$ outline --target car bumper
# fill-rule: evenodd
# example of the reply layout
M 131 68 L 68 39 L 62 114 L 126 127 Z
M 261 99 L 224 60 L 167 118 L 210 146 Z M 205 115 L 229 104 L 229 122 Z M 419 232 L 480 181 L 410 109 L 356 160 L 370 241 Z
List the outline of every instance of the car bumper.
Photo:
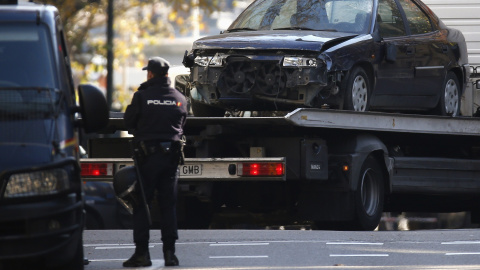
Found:
M 4 205 L 0 207 L 1 212 L 0 219 L 0 260 L 12 260 L 41 257 L 48 260 L 50 256 L 67 260 L 72 257 L 75 250 L 82 238 L 82 233 L 84 222 L 84 217 L 83 202 L 79 200 L 77 194 L 72 193 L 61 197 L 52 197 L 46 200 L 26 203 Z

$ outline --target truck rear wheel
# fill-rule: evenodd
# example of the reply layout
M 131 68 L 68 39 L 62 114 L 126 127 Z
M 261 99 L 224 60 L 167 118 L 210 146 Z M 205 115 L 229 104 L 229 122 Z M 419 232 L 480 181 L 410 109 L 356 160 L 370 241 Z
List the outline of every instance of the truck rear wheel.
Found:
M 382 171 L 375 157 L 369 156 L 365 161 L 362 166 L 358 183 L 357 189 L 355 193 L 355 228 L 361 230 L 373 230 L 378 226 L 383 211 L 384 197 L 384 187 Z

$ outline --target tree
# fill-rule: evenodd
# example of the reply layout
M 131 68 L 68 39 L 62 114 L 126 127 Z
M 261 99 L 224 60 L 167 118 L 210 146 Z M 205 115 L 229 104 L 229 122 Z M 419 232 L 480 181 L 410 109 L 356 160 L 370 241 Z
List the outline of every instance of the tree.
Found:
M 173 24 L 183 27 L 187 26 L 188 18 L 192 9 L 198 7 L 210 13 L 218 9 L 219 4 L 218 0 L 195 0 L 191 2 L 180 0 L 115 0 L 115 18 L 114 27 L 116 33 L 124 33 L 132 38 L 129 43 L 120 42 L 114 44 L 121 47 L 116 49 L 116 55 L 124 56 L 138 51 L 138 42 L 151 43 L 157 42 L 163 38 L 173 36 Z M 104 32 L 99 35 L 92 36 L 92 29 L 105 27 L 106 21 L 107 0 L 74 0 L 70 1 L 60 0 L 43 0 L 42 3 L 54 5 L 59 9 L 64 25 L 67 40 L 72 60 L 85 65 L 85 53 L 98 54 L 105 55 L 105 37 L 101 36 Z M 171 11 L 169 17 L 162 20 L 158 18 L 158 13 L 155 12 L 158 5 L 162 5 L 170 7 Z
M 145 65 L 145 56 L 142 51 L 146 45 L 153 45 L 157 44 L 166 38 L 173 38 L 175 26 L 186 32 L 192 27 L 188 24 L 191 9 L 199 7 L 209 13 L 217 9 L 219 0 L 196 0 L 192 3 L 181 0 L 115 0 L 114 13 L 114 69 L 117 70 L 125 65 L 139 67 Z M 76 83 L 98 81 L 102 87 L 101 80 L 105 74 L 106 40 L 106 28 L 108 0 L 41 0 L 45 4 L 50 4 L 58 8 L 63 22 Z M 114 95 L 123 105 L 130 100 L 128 90 L 115 87 L 117 91 Z M 169 10 L 167 17 L 160 11 Z

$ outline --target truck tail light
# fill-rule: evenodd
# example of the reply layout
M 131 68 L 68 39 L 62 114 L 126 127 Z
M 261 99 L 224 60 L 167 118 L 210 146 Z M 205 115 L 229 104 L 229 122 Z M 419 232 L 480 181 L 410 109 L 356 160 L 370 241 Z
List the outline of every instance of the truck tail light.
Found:
M 81 163 L 81 176 L 83 177 L 87 176 L 91 177 L 100 176 L 113 176 L 113 163 Z
M 284 164 L 282 163 L 239 163 L 238 166 L 237 175 L 244 176 L 280 176 L 284 175 Z

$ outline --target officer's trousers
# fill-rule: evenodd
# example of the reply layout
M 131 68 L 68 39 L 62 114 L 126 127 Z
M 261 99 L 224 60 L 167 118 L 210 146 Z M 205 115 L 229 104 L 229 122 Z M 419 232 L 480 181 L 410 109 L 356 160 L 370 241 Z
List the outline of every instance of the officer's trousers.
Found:
M 147 201 L 150 207 L 154 195 L 154 191 L 157 190 L 157 199 L 159 203 L 161 222 L 160 220 L 162 243 L 163 241 L 163 250 L 174 250 L 174 246 L 175 242 L 178 238 L 176 208 L 177 195 L 178 167 L 178 158 L 173 158 L 171 153 L 165 153 L 160 151 L 147 156 L 138 164 L 142 178 L 143 186 Z M 150 236 L 147 212 L 143 204 L 134 206 L 133 213 L 133 230 L 134 242 L 138 252 L 143 252 L 148 250 L 148 244 Z M 136 188 L 137 192 L 139 192 L 139 188 Z

